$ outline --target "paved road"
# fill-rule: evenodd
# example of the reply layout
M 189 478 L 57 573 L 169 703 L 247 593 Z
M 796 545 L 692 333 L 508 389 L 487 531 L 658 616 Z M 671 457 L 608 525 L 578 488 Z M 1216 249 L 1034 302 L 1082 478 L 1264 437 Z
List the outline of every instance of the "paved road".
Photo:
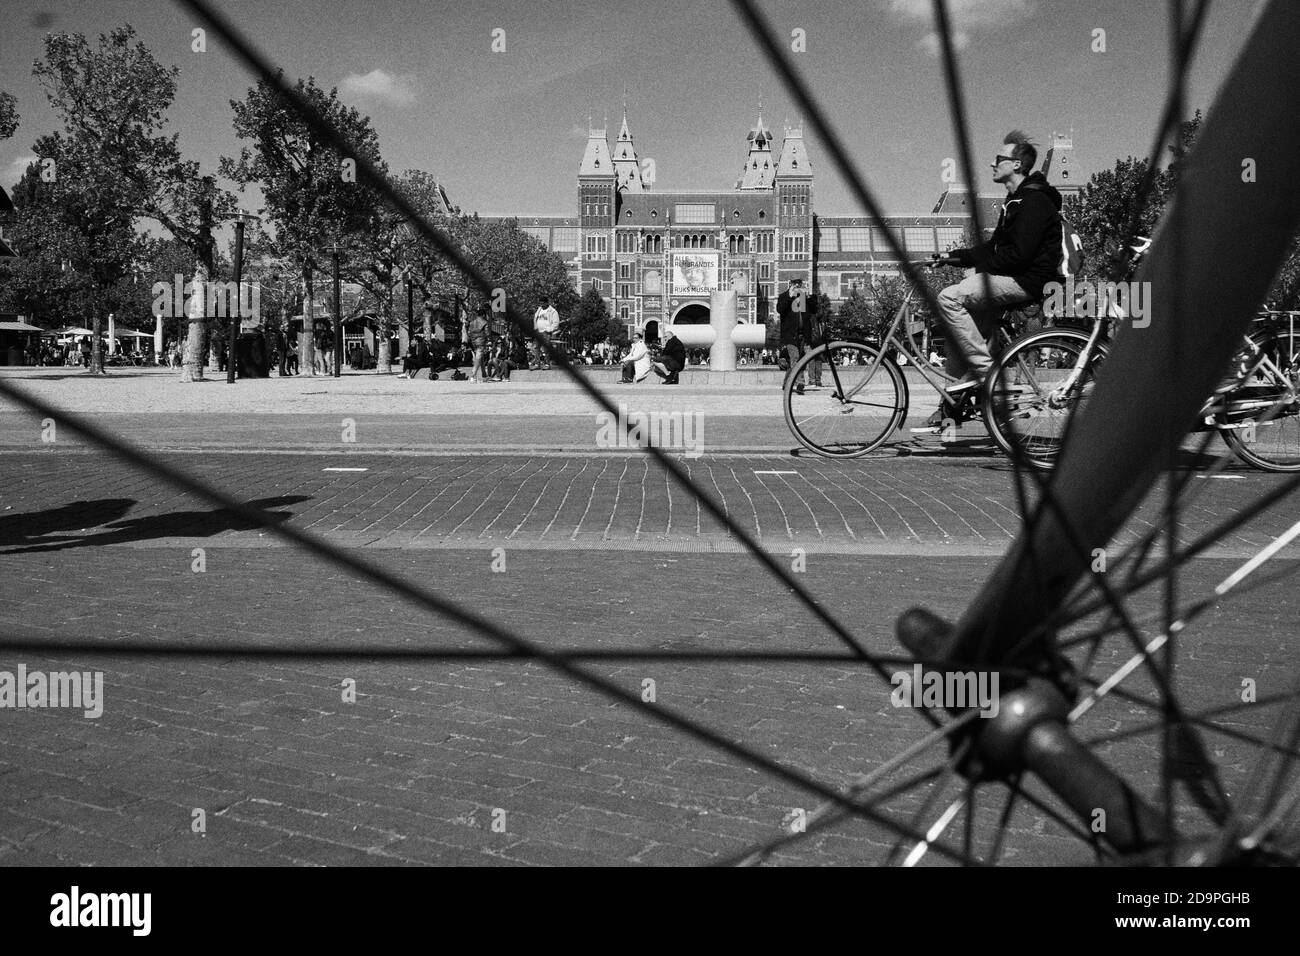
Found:
M 105 714 L 96 720 L 60 710 L 0 709 L 0 863 L 687 863 L 709 861 L 777 832 L 786 816 L 818 799 L 534 663 L 483 658 L 491 643 L 167 487 L 96 453 L 62 446 L 1 453 L 0 570 L 7 594 L 0 621 L 6 641 L 81 641 L 81 650 L 0 652 L 0 670 L 102 670 Z M 586 651 L 583 668 L 637 696 L 654 680 L 655 706 L 682 714 L 827 785 L 840 788 L 919 738 L 920 720 L 889 705 L 888 687 L 863 666 L 693 502 L 638 455 L 406 455 L 342 450 L 330 455 L 203 453 L 167 457 L 392 572 L 430 587 L 543 647 Z M 709 456 L 685 464 L 738 522 L 786 560 L 800 546 L 808 562 L 800 580 L 874 654 L 895 653 L 890 622 L 918 600 L 953 617 L 1005 547 L 1016 520 L 1001 462 L 955 457 L 830 464 L 770 456 Z M 1184 640 L 1185 680 L 1200 707 L 1234 704 L 1244 676 L 1275 690 L 1289 669 L 1298 598 L 1285 579 L 1239 604 L 1217 610 Z M 792 846 L 781 861 L 843 864 L 879 858 L 889 841 L 880 828 L 852 822 Z M 1010 861 L 1057 863 L 1089 858 L 1038 811 L 1023 806 L 1011 820 Z M 1205 484 L 1184 533 L 1205 528 L 1278 479 L 1240 472 Z M 1277 516 L 1243 531 L 1190 571 L 1184 594 L 1204 593 L 1278 526 Z M 1148 734 L 1107 746 L 1107 757 L 1151 787 L 1156 745 Z M 1093 711 L 1092 733 L 1132 727 L 1150 716 L 1140 705 L 1113 700 Z M 1251 765 L 1230 736 L 1210 740 L 1242 782 Z M 188 654 L 94 654 L 124 640 Z M 817 662 L 744 660 L 755 651 L 831 655 Z M 1270 719 L 1263 709 L 1233 715 L 1234 730 L 1264 731 Z M 915 791 L 888 806 L 890 818 L 905 822 L 922 797 Z M 1103 672 L 1121 663 L 1127 650 L 1107 643 L 1098 658 Z M 385 660 L 385 652 L 432 649 L 442 657 Z M 720 654 L 712 663 L 671 658 L 680 652 Z M 942 758 L 934 751 L 907 764 L 911 773 Z M 302 650 L 303 657 L 258 656 L 257 650 Z M 193 833 L 195 810 L 203 810 L 206 834 Z

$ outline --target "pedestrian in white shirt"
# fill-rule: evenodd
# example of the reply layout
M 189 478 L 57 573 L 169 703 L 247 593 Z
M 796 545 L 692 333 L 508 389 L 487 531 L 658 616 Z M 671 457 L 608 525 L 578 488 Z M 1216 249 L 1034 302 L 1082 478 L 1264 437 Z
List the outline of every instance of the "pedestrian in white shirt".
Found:
M 624 359 L 621 383 L 630 384 L 642 381 L 648 376 L 651 368 L 651 357 L 646 347 L 641 333 L 634 333 L 628 353 Z
M 555 308 L 551 306 L 548 296 L 542 296 L 541 302 L 534 315 L 534 330 L 539 333 L 543 333 L 549 337 L 559 329 L 559 316 Z M 549 363 L 536 342 L 530 342 L 530 369 L 549 369 Z

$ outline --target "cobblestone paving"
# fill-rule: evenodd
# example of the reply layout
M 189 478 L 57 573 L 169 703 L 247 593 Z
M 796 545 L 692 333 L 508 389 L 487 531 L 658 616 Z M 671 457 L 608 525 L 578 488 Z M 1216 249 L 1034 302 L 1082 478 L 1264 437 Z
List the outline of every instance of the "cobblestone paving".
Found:
M 0 580 L 6 581 L 0 631 L 6 641 L 81 641 L 80 650 L 0 650 L 0 671 L 103 671 L 104 716 L 92 720 L 70 710 L 0 709 L 0 865 L 125 864 L 684 864 L 714 861 L 775 833 L 795 809 L 815 807 L 817 798 L 534 663 L 482 657 L 489 643 L 271 538 L 100 454 L 64 448 L 0 453 Z M 636 695 L 654 680 L 655 702 L 837 789 L 917 740 L 925 727 L 915 715 L 890 706 L 888 686 L 858 663 L 710 517 L 638 455 L 402 455 L 352 451 L 328 455 L 182 454 L 167 459 L 468 606 L 543 647 L 585 651 L 584 669 Z M 684 461 L 693 476 L 772 551 L 806 550 L 806 586 L 875 654 L 895 654 L 891 621 L 915 602 L 955 617 L 1009 541 L 1017 520 L 1005 465 L 993 459 L 898 459 L 842 464 L 741 454 Z M 1299 597 L 1286 577 L 1210 615 L 1182 640 L 1183 684 L 1201 709 L 1235 704 L 1245 677 L 1276 693 L 1291 670 Z M 778 861 L 840 864 L 879 860 L 892 842 L 880 827 L 851 822 L 793 845 Z M 1011 817 L 1007 859 L 1014 863 L 1088 862 L 1091 854 L 1025 803 Z M 1186 517 L 1185 535 L 1203 530 L 1279 480 L 1237 470 L 1206 485 Z M 1206 593 L 1247 551 L 1283 529 L 1289 509 L 1245 529 L 1188 572 L 1186 597 Z M 1149 734 L 1102 745 L 1105 757 L 1151 791 L 1159 743 Z M 1142 704 L 1112 698 L 1091 713 L 1087 731 L 1101 736 L 1151 720 Z M 1233 793 L 1249 777 L 1249 751 L 1236 738 L 1212 734 L 1208 741 Z M 1263 708 L 1229 715 L 1231 730 L 1262 734 L 1272 722 Z M 885 808 L 890 819 L 907 822 L 926 791 L 913 791 Z M 744 660 L 755 651 L 831 655 L 817 662 Z M 96 653 L 128 640 L 188 654 Z M 1127 658 L 1126 647 L 1106 644 L 1097 665 L 1104 674 Z M 982 801 L 976 830 L 986 834 L 1001 805 Z M 944 757 L 931 751 L 900 771 L 914 775 Z M 385 659 L 387 652 L 434 649 L 440 657 Z M 726 659 L 690 662 L 671 654 L 712 652 Z M 496 547 L 504 548 L 505 571 L 491 571 Z M 300 657 L 258 655 L 257 650 L 301 650 Z M 193 547 L 204 548 L 204 572 L 195 573 Z M 194 833 L 195 810 L 203 810 L 206 833 Z
M 560 548 L 741 550 L 742 542 L 644 454 L 423 456 L 352 453 L 329 456 L 234 454 L 178 455 L 164 458 L 266 507 L 298 527 L 358 547 L 463 547 L 467 545 Z M 740 527 L 774 550 L 795 546 L 858 553 L 1002 554 L 1020 523 L 1008 465 L 998 459 L 843 462 L 739 455 L 680 460 L 690 476 Z M 0 454 L 6 478 L 0 517 L 0 548 L 59 549 L 82 544 L 129 544 L 142 546 L 193 538 L 254 547 L 279 543 L 148 475 L 94 453 L 52 449 L 46 452 Z M 1285 478 L 1236 470 L 1223 477 L 1191 479 L 1197 496 L 1187 504 L 1180 528 L 1184 541 L 1201 534 Z M 1288 526 L 1286 511 L 1268 514 L 1225 538 L 1212 553 L 1221 556 L 1250 556 Z M 1153 499 L 1123 540 L 1151 527 L 1161 502 Z

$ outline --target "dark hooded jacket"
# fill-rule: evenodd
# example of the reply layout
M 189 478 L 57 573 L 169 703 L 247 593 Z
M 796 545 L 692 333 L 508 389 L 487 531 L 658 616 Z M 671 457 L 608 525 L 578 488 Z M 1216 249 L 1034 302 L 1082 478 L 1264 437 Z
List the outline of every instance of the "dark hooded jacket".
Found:
M 1003 205 L 997 226 L 990 240 L 973 248 L 953 250 L 949 255 L 967 267 L 973 266 L 979 272 L 1013 277 L 1030 297 L 1042 298 L 1044 284 L 1061 279 L 1062 249 L 1061 195 L 1039 171 L 1027 177 Z

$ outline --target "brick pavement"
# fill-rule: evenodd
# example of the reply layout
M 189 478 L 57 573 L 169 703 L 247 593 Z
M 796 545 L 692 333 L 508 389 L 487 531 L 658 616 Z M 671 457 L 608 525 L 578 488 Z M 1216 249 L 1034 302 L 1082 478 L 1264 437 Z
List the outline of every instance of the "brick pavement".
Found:
M 0 863 L 673 864 L 707 862 L 775 833 L 791 808 L 813 806 L 816 799 L 532 663 L 463 657 L 386 661 L 385 648 L 485 651 L 481 640 L 293 550 L 98 454 L 64 444 L 0 452 L 0 579 L 6 582 L 0 632 L 9 640 L 80 640 L 99 648 L 127 639 L 203 653 L 180 656 L 0 651 L 0 669 L 99 669 L 105 673 L 105 713 L 98 721 L 56 710 L 0 711 Z M 837 788 L 917 740 L 922 724 L 888 704 L 888 688 L 851 660 L 815 663 L 744 661 L 746 650 L 835 653 L 841 648 L 684 495 L 637 454 L 406 455 L 337 446 L 328 454 L 179 453 L 170 459 L 400 574 L 428 584 L 548 648 L 643 654 L 640 659 L 597 657 L 584 666 L 635 694 L 653 678 L 657 701 Z M 954 617 L 1010 539 L 1016 520 L 1005 463 L 986 457 L 897 458 L 841 463 L 756 454 L 712 454 L 684 464 L 739 522 L 775 552 L 807 549 L 806 585 L 876 653 L 895 653 L 890 622 L 917 600 Z M 1211 614 L 1185 637 L 1179 654 L 1198 707 L 1234 704 L 1244 676 L 1258 681 L 1262 697 L 1289 674 L 1297 597 L 1285 578 Z M 879 828 L 850 822 L 791 846 L 781 862 L 842 864 L 879 859 L 890 841 Z M 1009 863 L 1087 862 L 1089 854 L 1025 804 L 1010 821 Z M 1185 516 L 1184 537 L 1229 514 L 1280 479 L 1237 469 L 1203 487 Z M 1289 507 L 1250 525 L 1190 569 L 1184 594 L 1202 593 L 1288 521 Z M 1104 745 L 1105 756 L 1150 790 L 1158 751 L 1149 733 Z M 1129 701 L 1109 700 L 1090 715 L 1089 732 L 1108 733 L 1145 723 L 1150 713 Z M 1209 743 L 1235 793 L 1251 768 L 1241 741 L 1215 733 Z M 1231 730 L 1263 733 L 1272 717 L 1264 707 L 1230 714 Z M 891 819 L 908 820 L 924 794 L 915 791 L 889 805 Z M 736 656 L 717 663 L 654 658 L 678 650 Z M 1124 648 L 1108 642 L 1099 657 L 1103 673 L 1124 660 Z M 257 656 L 248 647 L 306 652 L 295 658 Z M 904 768 L 914 774 L 943 756 L 930 752 Z M 505 547 L 506 572 L 490 571 L 494 547 Z M 191 832 L 193 810 L 206 811 L 207 834 Z M 347 658 L 312 657 L 315 647 L 354 652 Z M 997 806 L 984 802 L 977 824 L 983 834 Z M 192 571 L 194 546 L 206 549 L 206 571 Z M 356 703 L 341 699 L 344 680 L 356 680 Z
M 282 518 L 346 546 L 381 548 L 493 547 L 737 551 L 744 546 L 690 494 L 673 483 L 653 461 L 639 453 L 586 455 L 397 455 L 350 451 L 334 455 L 186 454 L 162 457 L 268 508 Z M 754 455 L 707 455 L 697 460 L 679 459 L 688 474 L 741 528 L 775 551 L 799 547 L 838 553 L 1001 555 L 1019 527 L 1009 465 L 999 459 L 944 457 L 841 462 Z M 243 546 L 276 546 L 279 540 L 215 513 L 213 508 L 97 452 L 59 446 L 42 451 L 0 453 L 6 480 L 0 517 L 0 547 L 50 551 L 91 544 L 152 545 L 214 542 Z M 1235 470 L 1216 478 L 1191 478 L 1196 494 L 1184 508 L 1179 536 L 1187 542 L 1286 479 L 1246 470 Z M 1288 526 L 1284 509 L 1259 518 L 1219 542 L 1212 555 L 1247 557 Z M 1157 496 L 1142 510 L 1118 543 L 1152 527 L 1161 503 Z
M 810 797 L 530 663 L 473 659 L 384 662 L 380 648 L 482 649 L 484 643 L 297 553 L 213 547 L 205 575 L 191 573 L 188 551 L 86 548 L 21 562 L 23 587 L 5 607 L 3 632 L 12 637 L 88 637 L 106 647 L 125 637 L 215 653 L 185 657 L 23 653 L 27 668 L 104 670 L 106 707 L 98 721 L 61 711 L 0 711 L 0 863 L 604 863 L 700 863 L 772 834 L 792 808 L 813 806 Z M 492 575 L 486 552 L 392 550 L 374 555 L 388 568 L 462 598 L 513 630 L 554 649 L 633 652 L 710 651 L 737 657 L 717 664 L 646 659 L 592 660 L 590 670 L 633 692 L 654 679 L 657 705 L 686 714 L 822 780 L 841 786 L 916 740 L 922 727 L 915 715 L 890 708 L 886 686 L 852 661 L 816 664 L 745 662 L 747 650 L 836 651 L 837 644 L 785 598 L 754 604 L 754 563 L 740 555 L 510 552 L 507 573 Z M 919 595 L 943 614 L 955 614 L 981 570 L 968 559 L 894 558 L 884 563 L 830 554 L 813 559 L 807 580 L 876 654 L 894 651 L 889 623 Z M 1297 594 L 1283 582 L 1231 611 L 1218 610 L 1183 642 L 1184 678 L 1202 708 L 1234 703 L 1244 675 L 1258 680 L 1262 697 L 1290 672 Z M 887 839 L 873 826 L 847 823 L 782 855 L 788 863 L 842 863 L 879 859 Z M 1012 822 L 1011 862 L 1085 862 L 1089 856 L 1036 812 L 1022 808 Z M 1108 746 L 1107 758 L 1150 787 L 1155 744 L 1148 736 Z M 1093 711 L 1084 729 L 1104 734 L 1148 719 L 1144 709 L 1114 698 Z M 1245 784 L 1247 749 L 1229 736 L 1209 736 L 1233 793 Z M 351 659 L 271 658 L 222 651 L 236 642 L 270 648 L 351 650 Z M 1210 560 L 1195 566 L 1186 586 L 1202 590 L 1232 565 Z M 1264 710 L 1232 715 L 1232 730 L 1263 733 L 1271 719 Z M 682 599 L 706 576 L 718 595 Z M 208 814 L 205 837 L 189 830 L 196 807 Z M 1103 672 L 1123 660 L 1120 647 L 1102 651 Z M 892 806 L 896 820 L 917 806 L 914 797 Z M 356 703 L 343 702 L 341 687 L 356 681 Z M 496 809 L 505 810 L 505 832 L 491 830 Z M 14 653 L 0 653 L 0 670 L 17 667 Z M 913 773 L 939 758 L 933 753 L 910 764 Z M 16 563 L 2 559 L 6 580 L 15 581 Z

